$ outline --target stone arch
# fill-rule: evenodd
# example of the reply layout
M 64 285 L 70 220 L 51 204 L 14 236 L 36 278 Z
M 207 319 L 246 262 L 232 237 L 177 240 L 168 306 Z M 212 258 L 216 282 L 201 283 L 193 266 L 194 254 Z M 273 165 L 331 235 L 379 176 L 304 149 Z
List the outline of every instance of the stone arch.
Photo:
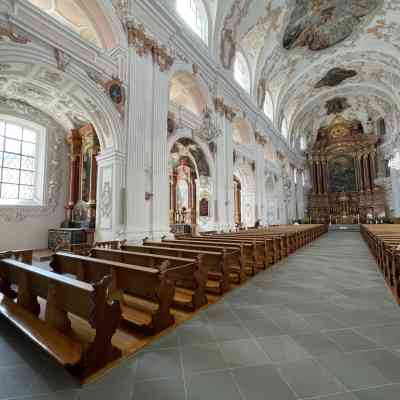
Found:
M 243 159 L 243 160 L 237 162 L 234 167 L 234 176 L 240 182 L 241 186 L 241 205 L 242 223 L 246 226 L 254 226 L 255 221 L 256 217 L 256 192 L 255 173 L 251 165 L 248 161 Z
M 170 101 L 176 105 L 185 108 L 194 114 L 200 116 L 206 107 L 211 108 L 212 104 L 208 88 L 193 71 L 193 66 L 186 64 L 179 64 L 173 68 L 170 74 Z
M 255 143 L 255 140 L 252 126 L 251 125 L 248 120 L 244 119 L 239 119 L 239 118 L 234 121 L 233 126 L 232 135 L 233 133 L 233 140 L 236 144 L 245 145 L 251 145 Z
M 51 73 L 56 74 L 69 82 L 69 94 L 73 90 L 83 96 L 78 99 L 72 95 L 68 99 L 71 105 L 80 108 L 84 111 L 95 128 L 100 142 L 101 150 L 110 149 L 123 153 L 124 145 L 124 139 L 121 116 L 102 88 L 89 78 L 88 75 L 73 63 L 69 65 L 66 72 L 62 73 L 56 69 L 56 64 L 53 54 L 36 45 L 18 45 L 6 43 L 0 43 L 0 50 L 2 63 L 7 64 L 18 64 L 32 66 L 39 66 Z M 56 115 L 56 120 L 67 130 L 73 128 L 73 124 L 70 120 L 70 127 L 66 120 L 61 121 Z M 32 105 L 48 114 L 50 110 L 45 110 L 41 107 L 34 104 Z M 47 85 L 59 90 L 55 84 L 48 82 Z
M 179 129 L 173 135 L 168 138 L 168 151 L 170 162 L 170 173 L 172 168 L 171 159 L 171 154 L 175 147 L 178 143 L 187 147 L 184 149 L 181 145 L 182 155 L 190 159 L 190 164 L 194 167 L 196 173 L 196 222 L 201 230 L 206 230 L 213 229 L 215 191 L 215 164 L 210 150 L 208 145 L 199 140 L 192 135 L 189 128 Z M 207 202 L 208 206 L 208 215 L 202 215 L 201 202 Z M 198 147 L 193 151 L 189 150 L 191 146 Z M 173 217 L 174 211 L 171 207 L 170 213 Z M 172 189 L 170 187 L 170 193 L 173 193 Z M 197 158 L 196 153 L 200 153 Z M 198 159 L 200 156 L 201 160 Z
M 111 49 L 119 47 L 127 47 L 127 37 L 123 30 L 121 22 L 111 2 L 104 0 L 74 0 L 70 3 L 54 0 L 28 0 L 35 6 L 52 16 L 56 16 L 57 20 L 63 23 L 80 35 L 82 38 L 90 41 L 105 49 Z

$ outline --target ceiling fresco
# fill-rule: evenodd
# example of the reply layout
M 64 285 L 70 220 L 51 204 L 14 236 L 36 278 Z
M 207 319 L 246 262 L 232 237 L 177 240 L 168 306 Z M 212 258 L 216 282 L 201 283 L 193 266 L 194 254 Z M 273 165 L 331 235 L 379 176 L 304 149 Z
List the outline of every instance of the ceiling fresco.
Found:
M 333 87 L 338 85 L 344 81 L 344 80 L 352 78 L 356 76 L 357 75 L 357 71 L 353 70 L 348 70 L 341 68 L 332 68 L 332 69 L 327 72 L 327 73 L 315 86 L 316 89 L 322 88 L 326 86 Z
M 337 97 L 347 97 L 350 107 L 342 113 L 362 114 L 353 118 L 364 120 L 365 107 L 355 106 L 369 97 L 368 113 L 387 117 L 389 126 L 397 129 L 395 118 L 399 116 L 400 100 L 400 0 L 230 0 L 225 7 L 226 11 L 221 33 L 225 26 L 230 29 L 230 38 L 247 56 L 254 76 L 253 91 L 261 99 L 260 91 L 267 90 L 270 94 L 275 108 L 273 124 L 279 129 L 284 115 L 287 119 L 291 135 L 304 135 L 306 127 L 315 129 L 313 120 L 320 121 L 327 118 L 326 102 Z M 220 34 L 219 43 L 223 46 L 224 36 Z
M 331 47 L 349 37 L 361 22 L 363 18 L 369 15 L 378 6 L 378 0 L 297 0 L 291 15 L 289 23 L 285 30 L 283 41 L 283 47 L 288 50 L 298 47 L 307 47 L 311 50 L 317 51 Z

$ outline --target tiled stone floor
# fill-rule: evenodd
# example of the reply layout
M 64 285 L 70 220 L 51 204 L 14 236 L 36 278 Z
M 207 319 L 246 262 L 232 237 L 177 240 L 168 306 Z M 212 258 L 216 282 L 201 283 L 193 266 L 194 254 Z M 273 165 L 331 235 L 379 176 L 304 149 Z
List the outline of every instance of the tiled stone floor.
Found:
M 400 396 L 400 311 L 384 284 L 383 280 L 359 233 L 332 232 L 265 272 L 258 275 L 246 284 L 225 296 L 221 302 L 200 313 L 193 319 L 111 372 L 99 382 L 80 388 L 69 375 L 39 352 L 31 343 L 0 318 L 0 399 L 54 400 L 274 400 L 311 399 L 340 400 L 398 400 Z

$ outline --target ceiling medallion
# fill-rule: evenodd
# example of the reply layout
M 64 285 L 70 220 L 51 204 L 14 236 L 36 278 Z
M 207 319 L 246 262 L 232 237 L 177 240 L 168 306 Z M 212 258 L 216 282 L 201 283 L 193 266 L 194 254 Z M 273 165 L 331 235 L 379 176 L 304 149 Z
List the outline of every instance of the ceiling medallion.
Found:
M 321 88 L 326 86 L 329 87 L 333 87 L 337 86 L 345 80 L 349 79 L 356 76 L 357 75 L 357 71 L 353 70 L 349 70 L 341 68 L 332 68 L 332 69 L 327 72 L 327 73 L 315 86 L 316 89 Z
M 207 106 L 203 112 L 203 117 L 202 124 L 199 129 L 193 130 L 194 135 L 208 143 L 212 142 L 216 139 L 222 134 L 222 129 L 218 128 L 215 116 L 213 116 L 211 111 Z
M 336 97 L 332 99 L 331 99 L 326 102 L 325 107 L 327 111 L 327 115 L 336 114 L 342 113 L 342 112 L 351 107 L 346 97 Z

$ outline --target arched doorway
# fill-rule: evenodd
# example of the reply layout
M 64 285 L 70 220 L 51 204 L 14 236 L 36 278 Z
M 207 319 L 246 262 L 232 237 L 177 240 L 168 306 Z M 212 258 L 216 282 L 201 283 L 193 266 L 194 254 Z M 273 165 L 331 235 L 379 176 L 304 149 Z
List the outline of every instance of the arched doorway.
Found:
M 200 146 L 191 139 L 185 137 L 177 140 L 171 149 L 170 160 L 170 224 L 174 231 L 180 230 L 189 231 L 193 230 L 198 225 L 202 226 L 207 225 L 211 216 L 211 192 L 210 169 L 204 153 Z
M 255 208 L 256 199 L 255 180 L 254 163 L 250 162 L 245 159 L 241 159 L 243 160 L 237 162 L 235 166 L 234 176 L 240 184 L 240 220 L 241 224 L 247 227 L 254 226 L 256 218 Z M 235 204 L 236 207 L 236 201 Z

